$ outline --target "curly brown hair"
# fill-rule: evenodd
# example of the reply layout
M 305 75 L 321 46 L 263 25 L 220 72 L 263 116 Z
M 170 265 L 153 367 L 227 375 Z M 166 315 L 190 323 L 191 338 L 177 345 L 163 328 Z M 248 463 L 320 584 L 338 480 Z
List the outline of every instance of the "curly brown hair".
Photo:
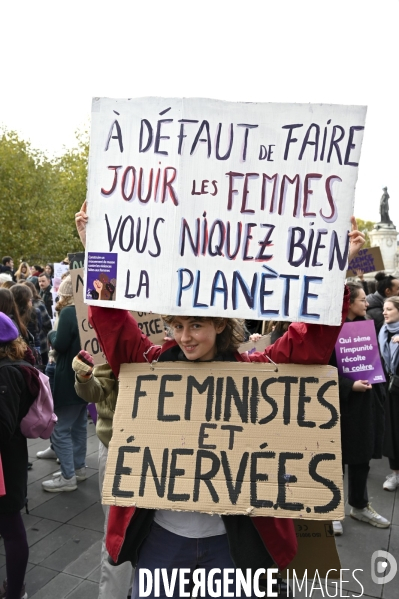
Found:
M 68 306 L 74 305 L 74 303 L 73 296 L 60 296 L 60 300 L 56 303 L 55 307 L 55 311 L 59 313 L 63 310 L 62 309 Z
M 217 354 L 233 353 L 238 350 L 239 347 L 243 342 L 245 338 L 245 321 L 241 319 L 214 317 L 201 317 L 183 316 L 180 318 L 194 318 L 200 322 L 208 321 L 213 323 L 216 329 L 220 325 L 224 324 L 225 326 L 222 332 L 217 334 L 216 339 Z M 171 328 L 175 319 L 176 319 L 176 315 L 162 315 L 164 322 Z M 173 328 L 171 332 L 173 336 Z
M 24 359 L 27 346 L 24 340 L 20 337 L 9 343 L 0 345 L 0 360 L 6 358 L 12 360 L 20 360 Z
M 356 299 L 358 296 L 360 291 L 363 290 L 363 285 L 362 287 L 361 283 L 355 282 L 347 282 L 346 285 L 348 287 L 350 294 L 350 304 L 353 304 Z

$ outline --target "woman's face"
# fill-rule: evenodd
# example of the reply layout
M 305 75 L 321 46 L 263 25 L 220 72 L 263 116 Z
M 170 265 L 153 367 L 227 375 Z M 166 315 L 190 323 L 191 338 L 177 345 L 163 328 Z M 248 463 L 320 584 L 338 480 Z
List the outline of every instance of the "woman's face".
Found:
M 22 265 L 21 268 L 21 273 L 25 275 L 29 274 L 28 273 L 28 269 L 26 265 Z
M 399 310 L 395 307 L 394 303 L 390 301 L 386 301 L 384 304 L 383 314 L 385 321 L 385 323 L 394 323 L 399 321 Z
M 216 341 L 216 335 L 224 330 L 225 324 L 221 324 L 216 327 L 212 320 L 198 320 L 194 317 L 175 317 L 171 326 L 174 334 L 174 338 L 182 350 L 188 360 L 193 360 L 206 361 L 211 360 L 215 357 L 217 352 Z
M 52 270 L 50 266 L 48 265 L 46 265 L 44 269 L 45 273 L 49 275 L 50 277 L 52 274 Z
M 350 305 L 349 310 L 348 317 L 352 320 L 357 317 L 363 317 L 366 315 L 366 311 L 369 304 L 368 304 L 365 293 L 363 289 L 359 289 L 358 293 L 355 299 Z

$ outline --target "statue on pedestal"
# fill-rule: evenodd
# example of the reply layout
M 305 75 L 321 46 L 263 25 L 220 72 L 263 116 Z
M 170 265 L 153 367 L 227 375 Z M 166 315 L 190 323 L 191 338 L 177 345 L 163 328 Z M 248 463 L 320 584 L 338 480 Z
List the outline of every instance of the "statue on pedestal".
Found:
M 390 197 L 387 191 L 387 187 L 383 187 L 383 194 L 380 201 L 380 212 L 381 218 L 380 222 L 386 224 L 392 224 L 392 222 L 389 217 L 389 197 Z

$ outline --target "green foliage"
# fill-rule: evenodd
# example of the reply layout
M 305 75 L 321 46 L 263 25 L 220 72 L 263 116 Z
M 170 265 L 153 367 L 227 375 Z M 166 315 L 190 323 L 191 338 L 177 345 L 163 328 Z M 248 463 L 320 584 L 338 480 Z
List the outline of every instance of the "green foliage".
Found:
M 357 224 L 360 231 L 365 232 L 366 238 L 366 242 L 364 247 L 370 247 L 370 239 L 367 233 L 368 231 L 372 230 L 375 224 L 374 222 L 370 221 L 366 221 L 356 217 Z
M 0 256 L 11 255 L 17 268 L 19 260 L 25 260 L 31 263 L 44 263 L 63 260 L 67 253 L 83 250 L 74 225 L 74 213 L 78 211 L 86 196 L 87 163 L 88 159 L 88 136 L 87 132 L 77 134 L 77 147 L 66 151 L 61 157 L 50 160 L 41 152 L 34 150 L 29 143 L 19 139 L 16 133 L 5 130 L 0 132 Z

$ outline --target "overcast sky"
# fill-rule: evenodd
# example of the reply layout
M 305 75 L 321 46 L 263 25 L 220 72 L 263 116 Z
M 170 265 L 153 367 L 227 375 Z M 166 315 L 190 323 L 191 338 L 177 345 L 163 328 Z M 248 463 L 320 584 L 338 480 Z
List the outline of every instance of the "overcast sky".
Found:
M 114 0 L 110 2 L 86 0 L 59 2 L 43 0 L 15 0 L 0 3 L 1 34 L 0 39 L 1 65 L 0 124 L 13 130 L 50 155 L 74 144 L 74 131 L 89 124 L 92 96 L 125 97 L 153 96 L 202 97 L 245 101 L 359 104 L 369 106 L 356 193 L 355 214 L 362 219 L 379 221 L 379 203 L 383 186 L 389 186 L 391 218 L 399 229 L 398 108 L 398 42 L 399 0 L 336 0 L 332 2 L 307 0 L 203 0 L 196 2 L 173 0 Z

